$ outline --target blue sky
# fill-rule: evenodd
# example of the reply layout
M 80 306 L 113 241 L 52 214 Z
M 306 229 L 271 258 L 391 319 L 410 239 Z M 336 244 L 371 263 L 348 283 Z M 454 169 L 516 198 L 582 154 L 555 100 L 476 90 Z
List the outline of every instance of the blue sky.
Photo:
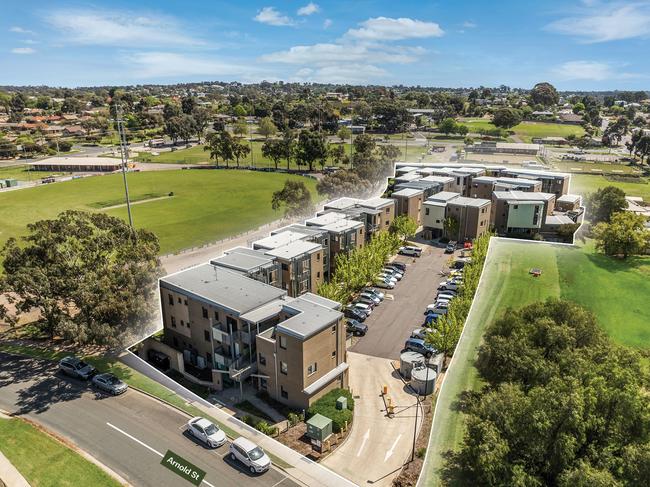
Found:
M 624 1 L 574 0 L 424 1 L 374 1 L 368 0 L 322 1 L 151 1 L 76 2 L 23 0 L 5 3 L 0 23 L 0 84 L 42 84 L 62 86 L 161 83 L 213 80 L 253 82 L 265 80 L 453 86 L 506 85 L 525 88 L 546 79 L 561 89 L 650 89 L 650 1 Z

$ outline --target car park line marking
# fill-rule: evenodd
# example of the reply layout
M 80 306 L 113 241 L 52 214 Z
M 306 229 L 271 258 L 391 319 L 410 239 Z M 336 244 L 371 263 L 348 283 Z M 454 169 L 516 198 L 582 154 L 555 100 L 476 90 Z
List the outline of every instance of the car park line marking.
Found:
M 110 427 L 119 432 L 154 453 L 164 459 L 164 455 L 145 443 L 121 429 L 108 422 L 106 424 Z M 209 487 L 216 487 L 208 481 L 204 480 L 202 482 L 206 484 Z
M 277 486 L 289 477 L 283 477 L 283 478 L 274 484 L 273 485 L 272 487 L 276 487 Z
M 399 434 L 392 446 L 391 447 L 386 453 L 384 460 L 385 463 L 391 455 L 392 456 L 399 440 L 401 438 L 402 434 Z
M 361 454 L 361 453 L 365 446 L 367 441 L 368 441 L 370 434 L 370 429 L 368 429 L 366 433 L 364 435 L 362 443 L 358 451 L 357 456 L 358 458 Z

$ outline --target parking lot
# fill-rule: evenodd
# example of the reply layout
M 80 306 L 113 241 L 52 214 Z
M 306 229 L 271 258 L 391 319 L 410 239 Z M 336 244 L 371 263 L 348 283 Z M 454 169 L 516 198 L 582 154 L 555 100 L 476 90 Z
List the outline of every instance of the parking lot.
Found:
M 439 273 L 446 268 L 446 264 L 451 256 L 444 253 L 444 247 L 437 247 L 418 242 L 423 250 L 421 257 L 417 258 L 399 256 L 394 260 L 407 264 L 407 270 L 404 276 L 392 290 L 381 290 L 387 293 L 387 297 L 380 305 L 375 307 L 372 313 L 365 321 L 368 326 L 368 330 L 365 336 L 356 341 L 350 350 L 358 353 L 395 360 L 399 358 L 405 342 L 409 337 L 412 330 L 422 325 L 424 321 L 424 311 L 427 305 L 435 301 L 436 291 L 439 283 L 446 278 Z

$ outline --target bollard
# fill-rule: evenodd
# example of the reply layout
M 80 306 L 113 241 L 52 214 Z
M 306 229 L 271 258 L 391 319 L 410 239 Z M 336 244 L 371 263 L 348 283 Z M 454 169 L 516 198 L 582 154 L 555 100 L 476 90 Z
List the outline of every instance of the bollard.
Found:
M 382 392 L 383 395 L 386 395 L 388 392 L 388 387 L 387 385 L 383 385 Z

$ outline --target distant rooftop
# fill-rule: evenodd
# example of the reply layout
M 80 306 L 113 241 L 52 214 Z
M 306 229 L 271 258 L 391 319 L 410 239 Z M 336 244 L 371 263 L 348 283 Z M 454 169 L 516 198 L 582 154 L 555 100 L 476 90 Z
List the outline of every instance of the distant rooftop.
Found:
M 266 254 L 275 257 L 286 260 L 289 260 L 304 254 L 313 252 L 322 248 L 321 244 L 306 241 L 298 240 L 271 250 L 267 250 Z
M 305 239 L 306 237 L 304 233 L 300 233 L 289 230 L 283 232 L 274 234 L 268 237 L 253 242 L 253 247 L 270 250 L 288 244 L 295 241 Z
M 308 226 L 314 226 L 321 227 L 335 222 L 347 218 L 347 215 L 344 213 L 336 211 L 332 211 L 330 212 L 326 212 L 316 217 L 306 220 L 305 223 Z
M 487 204 L 489 204 L 492 202 L 490 200 L 478 198 L 472 198 L 461 196 L 453 199 L 447 202 L 452 205 L 464 206 L 473 207 L 481 207 Z
M 325 205 L 324 208 L 338 209 L 342 210 L 350 207 L 355 205 L 361 201 L 360 199 L 346 197 L 342 197 L 331 202 Z
M 314 301 L 312 297 L 304 295 L 298 297 L 284 305 L 283 309 L 288 313 L 293 314 L 289 319 L 279 323 L 276 327 L 277 331 L 304 340 L 321 331 L 325 328 L 337 322 L 343 314 L 337 310 Z
M 414 196 L 423 194 L 423 190 L 420 190 L 412 188 L 405 188 L 398 191 L 393 192 L 391 196 L 405 197 L 409 198 Z
M 273 263 L 273 259 L 265 256 L 263 252 L 253 250 L 239 247 L 228 251 L 222 256 L 213 259 L 209 262 L 212 264 L 234 269 L 240 271 L 249 272 L 253 270 Z
M 323 226 L 322 228 L 334 233 L 340 233 L 348 230 L 355 229 L 363 227 L 363 223 L 354 220 L 344 219 Z
M 378 197 L 366 200 L 362 200 L 358 203 L 360 207 L 376 209 L 383 208 L 389 205 L 394 205 L 395 203 L 391 198 L 385 198 Z
M 431 196 L 426 200 L 429 201 L 435 201 L 444 202 L 460 197 L 459 193 L 444 191 L 442 191 Z
M 518 201 L 547 201 L 555 198 L 555 195 L 551 193 L 534 192 L 512 191 L 494 191 L 493 196 L 497 199 L 503 200 Z

